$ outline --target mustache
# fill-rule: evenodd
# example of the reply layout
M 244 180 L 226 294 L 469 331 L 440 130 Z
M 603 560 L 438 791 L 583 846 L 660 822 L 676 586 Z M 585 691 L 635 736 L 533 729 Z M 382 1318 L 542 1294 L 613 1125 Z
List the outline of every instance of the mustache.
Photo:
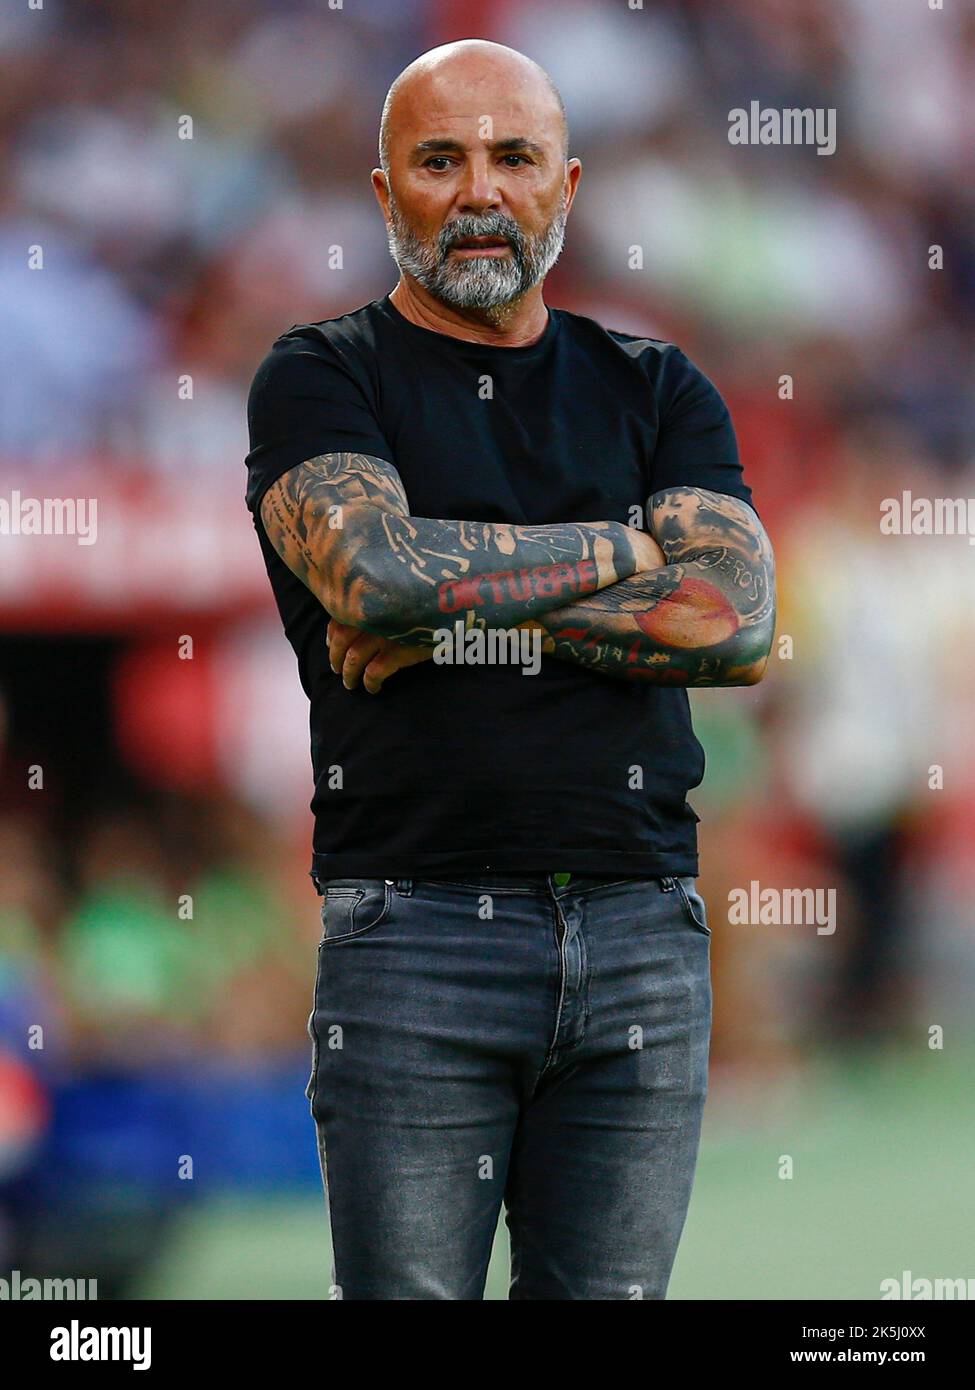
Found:
M 516 254 L 524 251 L 525 239 L 517 223 L 501 214 L 494 214 L 481 220 L 467 215 L 454 219 L 441 230 L 438 240 L 440 253 L 444 255 L 456 244 L 469 238 L 488 237 L 502 239 L 508 242 Z

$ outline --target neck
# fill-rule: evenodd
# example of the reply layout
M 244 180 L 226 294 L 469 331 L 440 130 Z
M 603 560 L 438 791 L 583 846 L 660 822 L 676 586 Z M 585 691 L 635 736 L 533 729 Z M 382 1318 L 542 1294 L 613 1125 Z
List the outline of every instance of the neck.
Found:
M 493 309 L 457 309 L 436 299 L 411 276 L 404 274 L 390 296 L 390 301 L 403 316 L 418 326 L 465 341 L 508 347 L 530 346 L 541 338 L 548 324 L 548 311 L 543 301 L 541 284 L 535 286 L 519 299 Z

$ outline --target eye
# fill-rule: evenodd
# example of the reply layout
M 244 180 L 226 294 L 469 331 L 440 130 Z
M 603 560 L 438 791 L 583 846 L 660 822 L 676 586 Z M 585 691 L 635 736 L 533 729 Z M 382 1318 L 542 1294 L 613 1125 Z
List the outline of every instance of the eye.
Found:
M 518 154 L 508 154 L 502 157 L 504 160 L 508 160 L 512 159 L 521 161 L 527 163 L 529 162 L 524 155 Z
M 433 156 L 424 162 L 424 167 L 431 167 L 436 162 L 449 163 L 448 156 Z

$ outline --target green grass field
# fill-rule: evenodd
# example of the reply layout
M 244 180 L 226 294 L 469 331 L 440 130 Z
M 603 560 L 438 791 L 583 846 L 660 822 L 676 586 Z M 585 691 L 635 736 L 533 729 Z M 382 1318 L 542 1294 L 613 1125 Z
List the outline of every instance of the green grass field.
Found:
M 851 1052 L 817 1057 L 800 1078 L 751 1089 L 742 1080 L 713 1079 L 694 1195 L 670 1290 L 673 1299 L 879 1299 L 881 1281 L 907 1269 L 922 1278 L 975 1278 L 975 1184 L 972 1177 L 975 1113 L 972 1101 L 975 1041 L 943 1051 Z M 159 1267 L 144 1282 L 137 1296 L 158 1299 L 327 1298 L 330 1260 L 323 1201 L 304 1197 L 271 1201 L 228 1201 L 198 1211 L 182 1225 Z M 503 1226 L 496 1242 L 486 1297 L 507 1298 L 507 1251 Z M 788 1181 L 779 1177 L 780 1155 L 791 1155 L 795 1175 Z

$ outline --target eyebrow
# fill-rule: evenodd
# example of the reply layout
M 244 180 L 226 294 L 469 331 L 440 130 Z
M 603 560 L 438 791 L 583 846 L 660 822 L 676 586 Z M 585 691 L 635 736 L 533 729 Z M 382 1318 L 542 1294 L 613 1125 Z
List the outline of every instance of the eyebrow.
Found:
M 466 148 L 459 141 L 448 138 L 434 138 L 419 142 L 411 151 L 411 162 L 416 162 L 424 155 L 434 153 L 443 153 L 464 152 Z M 507 139 L 493 142 L 487 147 L 493 152 L 520 152 L 531 153 L 544 162 L 546 157 L 545 152 L 540 145 L 523 137 L 511 137 Z

